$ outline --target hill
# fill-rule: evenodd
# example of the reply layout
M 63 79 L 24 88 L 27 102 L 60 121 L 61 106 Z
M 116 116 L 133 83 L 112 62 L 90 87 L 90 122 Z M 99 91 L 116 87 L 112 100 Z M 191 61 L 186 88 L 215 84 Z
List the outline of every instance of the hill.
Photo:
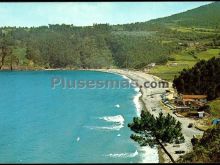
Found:
M 220 27 L 220 4 L 219 2 L 215 2 L 190 10 L 189 10 L 185 12 L 166 17 L 153 20 L 152 20 L 147 23 L 159 23 L 174 24 L 182 26 L 191 27 L 195 26 L 196 27 L 216 28 L 216 29 Z
M 195 52 L 189 55 L 192 58 L 196 57 L 197 50 L 214 49 L 218 48 L 220 32 L 214 28 L 218 26 L 220 15 L 219 4 L 218 2 L 207 5 L 179 14 L 142 23 L 136 23 L 110 26 L 109 24 L 94 24 L 93 26 L 81 27 L 70 25 L 52 25 L 28 28 L 16 27 L 4 27 L 0 28 L 0 68 L 11 67 L 17 68 L 22 67 L 31 68 L 35 67 L 48 68 L 107 68 L 111 67 L 143 69 L 150 63 L 154 62 L 161 66 L 174 59 L 173 54 L 178 54 L 183 51 L 188 50 Z M 203 28 L 193 28 L 194 24 L 204 26 Z M 202 54 L 205 58 L 210 59 L 206 55 Z M 180 26 L 185 24 L 189 27 Z

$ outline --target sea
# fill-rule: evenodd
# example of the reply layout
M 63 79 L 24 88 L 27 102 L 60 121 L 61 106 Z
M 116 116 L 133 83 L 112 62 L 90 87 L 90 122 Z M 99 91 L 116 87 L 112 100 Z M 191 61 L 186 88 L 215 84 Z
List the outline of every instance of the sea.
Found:
M 127 77 L 111 73 L 107 73 L 95 71 L 80 71 L 55 70 L 51 71 L 0 71 L 0 163 L 159 163 L 158 148 L 141 147 L 129 137 L 133 132 L 126 126 L 132 122 L 133 118 L 140 115 L 141 108 L 139 100 L 140 94 L 138 88 L 92 88 L 87 86 L 83 88 L 71 88 L 62 85 L 64 80 L 91 81 L 95 81 L 99 80 L 104 81 L 111 80 L 131 82 Z

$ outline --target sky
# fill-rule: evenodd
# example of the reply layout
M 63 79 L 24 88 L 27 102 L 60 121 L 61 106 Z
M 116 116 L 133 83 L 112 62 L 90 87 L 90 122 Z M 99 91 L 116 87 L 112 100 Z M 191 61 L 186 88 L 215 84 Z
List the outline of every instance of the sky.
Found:
M 212 2 L 199 2 L 46 2 L 20 2 L 0 3 L 0 26 L 16 26 L 29 27 L 46 25 L 51 24 L 72 24 L 76 26 L 88 26 L 97 23 L 121 24 L 127 23 L 142 22 L 157 18 L 168 16 L 174 14 L 185 11 L 210 3 Z

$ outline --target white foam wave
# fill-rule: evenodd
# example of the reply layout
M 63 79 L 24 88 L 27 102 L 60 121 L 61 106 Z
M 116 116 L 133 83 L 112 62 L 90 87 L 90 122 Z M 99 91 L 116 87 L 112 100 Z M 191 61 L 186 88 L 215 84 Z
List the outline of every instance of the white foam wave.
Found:
M 106 155 L 106 156 L 114 158 L 132 158 L 138 155 L 138 151 L 137 150 L 133 153 L 119 153 L 111 154 L 113 153 Z
M 115 107 L 120 108 L 120 105 L 118 104 L 116 104 Z
M 94 130 L 105 130 L 114 131 L 118 131 L 122 128 L 124 127 L 124 126 L 120 124 L 121 125 L 115 125 L 107 127 L 108 126 L 87 126 L 89 129 Z
M 136 87 L 135 90 L 137 92 L 141 91 L 140 90 L 140 88 Z
M 137 115 L 140 116 L 141 112 L 142 106 L 139 99 L 141 97 L 142 93 L 140 92 L 138 92 L 136 96 L 135 94 L 133 101 L 137 110 Z
M 91 129 L 102 130 L 114 130 L 118 131 L 122 128 L 124 127 L 124 119 L 122 115 L 118 115 L 114 116 L 109 116 L 99 117 L 99 119 L 109 122 L 115 123 L 113 125 L 109 126 L 86 126 Z
M 124 119 L 122 115 L 118 115 L 114 116 L 110 116 L 100 117 L 99 119 L 105 120 L 105 121 L 109 122 L 113 122 L 121 124 L 124 124 Z
M 148 146 L 144 146 L 146 147 L 142 147 L 139 149 L 141 160 L 142 161 L 138 163 L 159 163 L 159 158 L 158 151 L 156 147 L 152 148 Z
M 125 75 L 121 75 L 123 78 L 129 81 L 129 84 L 133 83 L 132 82 L 132 80 L 126 76 Z
M 127 76 L 123 75 L 121 76 L 125 79 L 126 79 L 130 80 L 129 79 Z

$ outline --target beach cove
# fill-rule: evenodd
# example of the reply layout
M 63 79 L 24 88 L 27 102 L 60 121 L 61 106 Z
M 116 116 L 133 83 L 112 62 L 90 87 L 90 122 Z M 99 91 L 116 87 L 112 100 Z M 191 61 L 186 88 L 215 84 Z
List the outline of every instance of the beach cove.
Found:
M 0 159 L 2 163 L 7 163 L 11 162 L 18 163 L 33 163 L 52 162 L 56 163 L 87 162 L 125 163 L 140 162 L 148 162 L 155 163 L 159 162 L 158 153 L 157 148 L 141 147 L 130 139 L 131 132 L 126 125 L 131 122 L 133 117 L 139 115 L 141 108 L 139 102 L 140 93 L 138 89 L 96 89 L 75 89 L 71 90 L 59 88 L 52 90 L 51 83 L 51 78 L 55 76 L 70 78 L 89 80 L 93 79 L 112 80 L 124 80 L 131 81 L 127 77 L 114 74 L 91 71 L 54 70 L 52 71 L 4 71 L 0 73 L 1 81 L 0 127 L 1 131 L 0 142 Z

